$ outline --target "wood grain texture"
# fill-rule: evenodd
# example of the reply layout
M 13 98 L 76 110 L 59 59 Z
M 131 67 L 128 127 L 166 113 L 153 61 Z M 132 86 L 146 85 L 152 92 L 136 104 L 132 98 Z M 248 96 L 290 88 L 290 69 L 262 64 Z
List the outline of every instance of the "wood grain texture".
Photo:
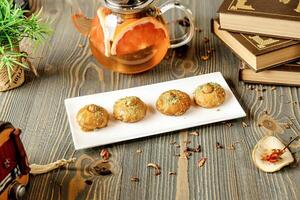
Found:
M 124 200 L 141 199 L 153 200 L 162 199 L 281 199 L 300 199 L 300 167 L 292 168 L 288 167 L 277 173 L 268 174 L 258 170 L 251 161 L 251 151 L 257 141 L 265 135 L 266 131 L 258 126 L 258 118 L 265 111 L 281 123 L 287 122 L 291 116 L 295 133 L 300 135 L 300 89 L 295 87 L 277 87 L 273 91 L 270 86 L 255 85 L 253 90 L 248 89 L 249 85 L 238 82 L 238 73 L 239 61 L 210 31 L 210 19 L 215 16 L 221 0 L 181 0 L 190 7 L 195 16 L 195 23 L 203 32 L 197 32 L 189 46 L 169 51 L 167 57 L 153 70 L 137 75 L 123 75 L 103 69 L 91 55 L 86 39 L 74 30 L 70 18 L 70 6 L 61 0 L 34 0 L 32 5 L 35 10 L 43 7 L 45 17 L 51 19 L 55 31 L 49 42 L 33 54 L 38 58 L 33 61 L 40 74 L 37 78 L 28 73 L 26 77 L 26 83 L 18 89 L 0 94 L 0 120 L 9 121 L 23 130 L 22 138 L 31 163 L 45 164 L 63 158 L 77 157 L 76 163 L 47 174 L 31 177 L 29 189 L 25 199 L 31 200 L 40 199 L 62 200 L 69 199 L 101 199 L 105 200 L 120 199 Z M 112 155 L 109 165 L 114 175 L 100 177 L 92 168 L 99 164 L 101 147 L 75 152 L 64 106 L 64 99 L 77 96 L 126 88 L 182 78 L 216 71 L 221 71 L 249 116 L 244 119 L 231 121 L 232 127 L 219 123 L 132 141 L 106 146 Z M 194 153 L 189 160 L 183 160 L 175 155 L 180 153 L 180 149 L 169 143 L 175 141 L 182 146 L 185 140 L 191 141 L 190 147 L 201 144 L 203 149 L 201 153 Z M 93 12 L 98 4 L 96 0 L 91 0 L 82 4 L 83 12 Z M 157 163 L 161 166 L 162 174 L 154 177 L 152 169 L 146 168 L 149 162 Z M 202 61 L 201 57 L 210 48 L 217 50 L 208 61 Z M 235 143 L 236 150 L 216 149 L 216 141 L 226 146 Z M 197 168 L 197 161 L 202 157 L 207 157 L 207 163 L 202 168 Z M 134 175 L 141 180 L 136 183 L 129 180 Z M 199 136 L 189 135 L 193 131 L 199 131 Z M 168 172 L 176 172 L 177 176 L 170 176 Z M 250 126 L 243 128 L 242 121 Z M 143 153 L 136 153 L 136 149 L 141 149 Z M 205 37 L 209 38 L 209 43 L 204 42 Z M 79 44 L 83 44 L 83 48 L 79 48 Z M 264 100 L 258 100 L 261 95 Z

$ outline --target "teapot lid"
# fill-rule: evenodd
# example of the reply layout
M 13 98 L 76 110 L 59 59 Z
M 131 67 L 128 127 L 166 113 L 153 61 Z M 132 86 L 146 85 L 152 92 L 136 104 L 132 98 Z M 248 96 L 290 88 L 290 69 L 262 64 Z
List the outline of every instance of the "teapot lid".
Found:
M 146 7 L 151 4 L 154 0 L 104 0 L 107 7 L 116 12 L 127 14 L 125 13 L 133 13 L 138 12 Z

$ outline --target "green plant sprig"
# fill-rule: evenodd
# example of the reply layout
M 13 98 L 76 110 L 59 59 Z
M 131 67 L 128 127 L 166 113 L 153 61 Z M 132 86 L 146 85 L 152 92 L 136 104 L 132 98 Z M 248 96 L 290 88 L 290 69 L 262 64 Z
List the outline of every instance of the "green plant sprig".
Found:
M 28 56 L 26 54 L 18 52 L 19 43 L 25 38 L 27 38 L 34 42 L 35 46 L 39 45 L 45 41 L 52 31 L 47 24 L 41 21 L 41 9 L 37 14 L 33 14 L 29 17 L 26 17 L 29 11 L 25 11 L 16 5 L 13 5 L 12 0 L 1 0 L 0 3 L 0 69 L 6 67 L 10 81 L 12 74 L 13 70 L 16 65 L 22 67 L 27 68 L 27 66 L 21 63 L 21 59 Z

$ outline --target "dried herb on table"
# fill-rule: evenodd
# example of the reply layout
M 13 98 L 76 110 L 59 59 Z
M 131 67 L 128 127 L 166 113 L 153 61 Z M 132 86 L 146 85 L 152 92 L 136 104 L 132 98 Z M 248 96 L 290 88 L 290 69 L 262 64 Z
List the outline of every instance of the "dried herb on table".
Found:
M 208 37 L 204 37 L 204 43 L 208 43 L 210 41 Z
M 138 149 L 137 148 L 136 153 L 142 153 L 144 151 L 140 149 Z
M 243 128 L 248 127 L 248 124 L 246 122 L 242 122 L 242 126 Z
M 199 133 L 196 131 L 194 131 L 190 133 L 190 135 L 199 136 Z
M 207 55 L 202 55 L 201 58 L 202 61 L 208 61 L 210 57 Z
M 185 144 L 190 144 L 192 142 L 190 141 L 184 141 Z
M 159 165 L 155 163 L 150 163 L 146 166 L 148 167 L 156 169 L 155 170 L 155 176 L 159 176 L 161 173 L 161 169 Z
M 283 126 L 285 129 L 290 129 L 292 124 L 287 122 L 288 123 L 284 123 Z
M 175 172 L 169 172 L 169 175 L 177 175 L 177 173 Z
M 229 128 L 233 126 L 233 124 L 229 122 L 222 122 L 223 124 Z
M 216 142 L 216 148 L 219 149 L 223 149 L 224 148 L 223 145 L 222 145 L 218 142 Z
M 139 178 L 138 177 L 134 177 L 134 176 L 129 179 L 133 182 L 139 182 Z
M 192 154 L 188 147 L 186 147 L 186 148 L 183 152 L 183 158 L 189 159 L 189 158 Z
M 195 31 L 198 32 L 202 32 L 202 29 L 201 29 L 197 27 L 195 27 Z
M 236 149 L 234 144 L 231 144 L 227 146 L 227 149 L 230 150 L 235 150 Z
M 100 153 L 100 157 L 101 156 L 103 160 L 108 160 L 109 159 L 111 154 L 109 152 L 107 149 L 102 149 Z
M 171 141 L 170 144 L 172 145 L 176 144 L 176 141 Z
M 197 166 L 199 167 L 203 167 L 206 162 L 207 158 L 204 157 L 199 160 L 198 161 Z

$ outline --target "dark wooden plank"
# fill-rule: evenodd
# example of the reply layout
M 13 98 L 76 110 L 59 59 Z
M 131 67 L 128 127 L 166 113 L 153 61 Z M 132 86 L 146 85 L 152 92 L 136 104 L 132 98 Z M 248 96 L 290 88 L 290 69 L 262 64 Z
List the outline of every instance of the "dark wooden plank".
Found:
M 62 0 L 40 0 L 32 1 L 34 9 L 44 8 L 44 16 L 54 21 L 52 25 L 55 31 L 48 44 L 40 48 L 34 55 L 42 57 L 33 61 L 40 73 L 38 79 L 28 74 L 26 84 L 19 89 L 0 94 L 0 119 L 10 121 L 24 131 L 22 138 L 28 153 L 30 162 L 43 164 L 55 161 L 58 159 L 76 157 L 77 161 L 66 169 L 62 169 L 43 175 L 31 177 L 29 191 L 25 199 L 154 199 L 300 199 L 299 180 L 300 173 L 299 168 L 287 168 L 277 173 L 267 174 L 258 170 L 252 163 L 251 152 L 257 141 L 267 133 L 256 124 L 259 117 L 265 110 L 278 121 L 285 122 L 291 117 L 295 118 L 293 128 L 300 131 L 300 112 L 299 107 L 300 89 L 293 87 L 279 87 L 274 91 L 268 86 L 256 85 L 253 90 L 248 90 L 248 85 L 238 82 L 238 71 L 239 61 L 210 31 L 210 19 L 215 16 L 221 0 L 184 0 L 195 15 L 195 23 L 202 29 L 202 33 L 197 33 L 188 48 L 181 48 L 169 51 L 167 57 L 153 70 L 134 76 L 115 73 L 101 68 L 89 51 L 87 40 L 74 30 L 70 18 L 70 7 Z M 111 165 L 113 175 L 104 177 L 95 175 L 90 169 L 99 161 L 100 147 L 82 151 L 75 151 L 73 146 L 63 102 L 65 98 L 143 85 L 197 75 L 221 70 L 249 115 L 246 119 L 232 121 L 232 128 L 220 123 L 112 145 L 107 147 L 112 154 Z M 203 148 L 203 153 L 196 153 L 188 160 L 174 156 L 181 150 L 168 143 L 175 140 L 183 147 L 186 140 L 191 140 L 190 146 L 201 144 Z M 151 162 L 158 163 L 162 169 L 162 174 L 157 177 L 153 175 L 153 171 L 145 166 Z M 93 12 L 97 4 L 95 0 L 82 4 L 84 12 Z M 217 141 L 226 146 L 236 142 L 236 150 L 216 149 L 215 145 Z M 207 62 L 200 59 L 210 47 L 217 50 Z M 197 168 L 197 161 L 202 157 L 207 157 L 207 163 L 201 168 Z M 140 178 L 140 182 L 134 183 L 129 180 L 132 175 Z M 189 135 L 193 131 L 199 131 L 199 136 Z M 243 120 L 250 126 L 245 128 L 241 126 Z M 177 176 L 171 176 L 167 173 L 175 171 Z M 204 37 L 209 38 L 209 43 L 204 43 Z M 265 93 L 257 90 L 262 88 L 266 89 Z M 136 149 L 141 149 L 143 153 L 136 153 Z M 86 180 L 92 181 L 92 185 L 86 184 Z M 298 104 L 287 103 L 295 100 Z M 259 96 L 263 97 L 262 101 L 258 100 Z M 79 48 L 79 44 L 83 44 L 83 48 Z

